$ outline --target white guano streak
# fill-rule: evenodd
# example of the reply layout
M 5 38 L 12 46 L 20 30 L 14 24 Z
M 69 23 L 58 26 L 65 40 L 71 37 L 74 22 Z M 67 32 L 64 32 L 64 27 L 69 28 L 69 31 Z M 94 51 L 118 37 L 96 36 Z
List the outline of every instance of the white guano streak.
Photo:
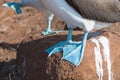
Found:
M 100 45 L 98 41 L 99 40 L 94 39 L 91 39 L 92 42 L 96 44 L 96 46 L 94 48 L 94 52 L 96 65 L 96 71 L 98 75 L 98 80 L 102 80 L 103 74 L 102 60 L 102 56 L 100 50 Z
M 96 47 L 95 45 L 94 49 L 95 58 L 96 66 L 97 71 L 96 69 L 99 78 L 98 79 L 98 80 L 102 80 L 103 74 L 102 61 L 102 56 L 100 48 L 100 43 L 102 45 L 103 49 L 102 49 L 105 61 L 107 62 L 108 78 L 108 80 L 114 80 L 112 75 L 111 66 L 110 53 L 110 44 L 108 38 L 104 37 L 105 36 L 100 36 L 98 40 L 96 39 L 91 39 L 92 42 L 96 44 Z
M 98 39 L 99 41 L 102 45 L 104 49 L 103 50 L 104 58 L 107 63 L 108 76 L 108 80 L 113 80 L 112 74 L 111 65 L 110 52 L 110 44 L 108 38 L 107 38 L 103 36 Z

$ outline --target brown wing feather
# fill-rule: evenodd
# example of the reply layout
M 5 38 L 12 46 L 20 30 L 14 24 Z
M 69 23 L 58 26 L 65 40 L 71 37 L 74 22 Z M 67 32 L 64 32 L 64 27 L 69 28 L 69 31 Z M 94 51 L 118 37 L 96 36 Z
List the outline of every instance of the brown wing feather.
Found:
M 66 0 L 66 2 L 70 5 L 77 11 L 85 18 L 99 21 L 106 22 L 114 23 L 115 22 L 119 22 L 120 20 L 120 1 L 116 0 Z

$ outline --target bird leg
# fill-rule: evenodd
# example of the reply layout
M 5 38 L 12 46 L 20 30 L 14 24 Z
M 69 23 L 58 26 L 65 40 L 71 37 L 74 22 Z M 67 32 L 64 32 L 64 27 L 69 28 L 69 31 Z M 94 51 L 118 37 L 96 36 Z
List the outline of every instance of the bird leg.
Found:
M 79 45 L 74 49 L 70 51 L 68 50 L 69 48 L 68 47 L 64 48 L 63 52 L 63 56 L 62 59 L 64 59 L 70 62 L 76 66 L 77 66 L 81 63 L 84 53 L 86 43 L 88 34 L 89 30 L 90 31 L 94 28 L 95 22 L 95 21 L 88 20 L 84 20 L 82 21 L 85 27 L 83 28 L 85 29 L 84 32 L 85 30 L 83 37 L 83 38 Z
M 48 53 L 48 56 L 52 56 L 50 55 L 55 54 L 59 52 L 63 51 L 63 55 L 62 59 L 64 59 L 70 62 L 76 66 L 78 66 L 80 63 L 83 57 L 84 49 L 85 49 L 85 45 L 87 38 L 88 32 L 85 32 L 84 35 L 82 42 L 81 41 L 77 42 L 76 41 L 72 41 L 72 33 L 73 29 L 70 28 L 68 33 L 67 40 L 64 42 L 60 42 L 46 50 L 44 51 Z
M 40 34 L 45 35 L 47 35 L 56 33 L 60 32 L 64 32 L 64 30 L 54 31 L 51 29 L 51 24 L 54 16 L 55 15 L 51 13 L 51 14 L 48 15 L 47 20 L 48 24 L 47 22 L 47 28 Z
M 63 53 L 63 55 L 62 59 L 64 59 L 70 62 L 76 66 L 77 66 L 81 63 L 84 53 L 86 42 L 88 34 L 88 32 L 84 32 L 84 34 L 82 42 L 73 50 L 69 51 L 68 49 L 71 49 L 68 47 L 64 48 Z

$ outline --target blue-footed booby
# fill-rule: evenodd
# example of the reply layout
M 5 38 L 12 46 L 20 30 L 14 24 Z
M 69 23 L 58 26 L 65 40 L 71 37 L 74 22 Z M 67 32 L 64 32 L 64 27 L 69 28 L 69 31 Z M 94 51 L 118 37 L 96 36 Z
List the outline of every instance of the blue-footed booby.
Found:
M 14 8 L 13 9 L 17 14 L 21 14 L 22 12 L 21 8 L 26 6 L 30 6 L 40 11 L 44 11 L 47 15 L 47 29 L 46 27 L 45 31 L 42 32 L 42 35 L 46 35 L 55 33 L 59 32 L 63 32 L 63 30 L 55 31 L 54 32 L 51 28 L 51 23 L 53 19 L 54 15 L 53 13 L 52 13 L 44 7 L 44 6 L 41 2 L 41 0 L 22 0 L 19 2 L 8 2 L 4 4 L 3 5 L 3 6 L 8 7 Z
M 48 51 L 49 56 L 58 52 L 63 51 L 63 54 L 62 59 L 64 59 L 70 62 L 76 66 L 77 66 L 81 63 L 84 53 L 86 43 L 87 39 L 88 33 L 94 29 L 99 29 L 107 27 L 111 24 L 120 21 L 120 0 L 41 0 L 41 1 L 46 8 L 57 16 L 61 18 L 68 24 L 69 24 L 68 29 L 69 27 L 69 31 L 67 39 L 65 42 L 60 42 L 46 50 L 47 53 Z M 76 42 L 72 41 L 72 31 L 75 26 L 79 26 L 78 27 L 83 29 L 84 33 L 84 35 L 82 41 L 78 42 Z

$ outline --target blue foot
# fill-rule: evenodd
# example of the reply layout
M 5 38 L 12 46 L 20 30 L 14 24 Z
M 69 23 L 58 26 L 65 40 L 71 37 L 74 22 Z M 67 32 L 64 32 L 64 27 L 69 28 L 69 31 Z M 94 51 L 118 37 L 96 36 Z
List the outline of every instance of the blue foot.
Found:
M 21 14 L 22 13 L 21 9 L 21 5 L 19 3 L 15 2 L 9 2 L 2 5 L 2 6 L 6 7 L 10 7 L 14 9 L 13 10 L 18 14 Z
M 53 54 L 55 54 L 59 52 L 63 51 L 63 55 L 62 59 L 66 60 L 70 62 L 76 66 L 78 66 L 82 60 L 84 52 L 86 42 L 87 38 L 88 32 L 85 32 L 84 35 L 82 42 L 73 42 L 71 39 L 71 34 L 72 30 L 69 30 L 69 32 L 68 36 L 67 41 L 63 42 L 60 42 L 46 50 L 44 51 L 47 52 L 49 55 L 47 56 L 51 56 Z
M 66 51 L 63 53 L 67 52 L 68 53 L 75 49 L 75 48 L 79 46 L 80 42 L 67 41 L 65 42 L 60 42 L 46 50 L 44 51 L 50 54 L 48 55 L 51 56 L 53 54 L 55 54 L 62 51 Z M 68 50 L 67 51 L 67 49 L 68 49 Z M 64 53 L 64 55 L 65 55 L 65 54 Z
M 82 42 L 74 49 L 70 51 L 67 50 L 70 48 L 66 47 L 64 51 L 63 49 L 63 55 L 62 59 L 64 59 L 70 62 L 76 66 L 77 66 L 81 63 L 84 53 L 86 42 L 88 34 L 88 32 L 85 32 L 84 35 Z
M 57 33 L 62 32 L 64 32 L 64 30 L 54 31 L 50 30 L 46 30 L 41 33 L 41 34 L 45 36 L 48 35 Z

